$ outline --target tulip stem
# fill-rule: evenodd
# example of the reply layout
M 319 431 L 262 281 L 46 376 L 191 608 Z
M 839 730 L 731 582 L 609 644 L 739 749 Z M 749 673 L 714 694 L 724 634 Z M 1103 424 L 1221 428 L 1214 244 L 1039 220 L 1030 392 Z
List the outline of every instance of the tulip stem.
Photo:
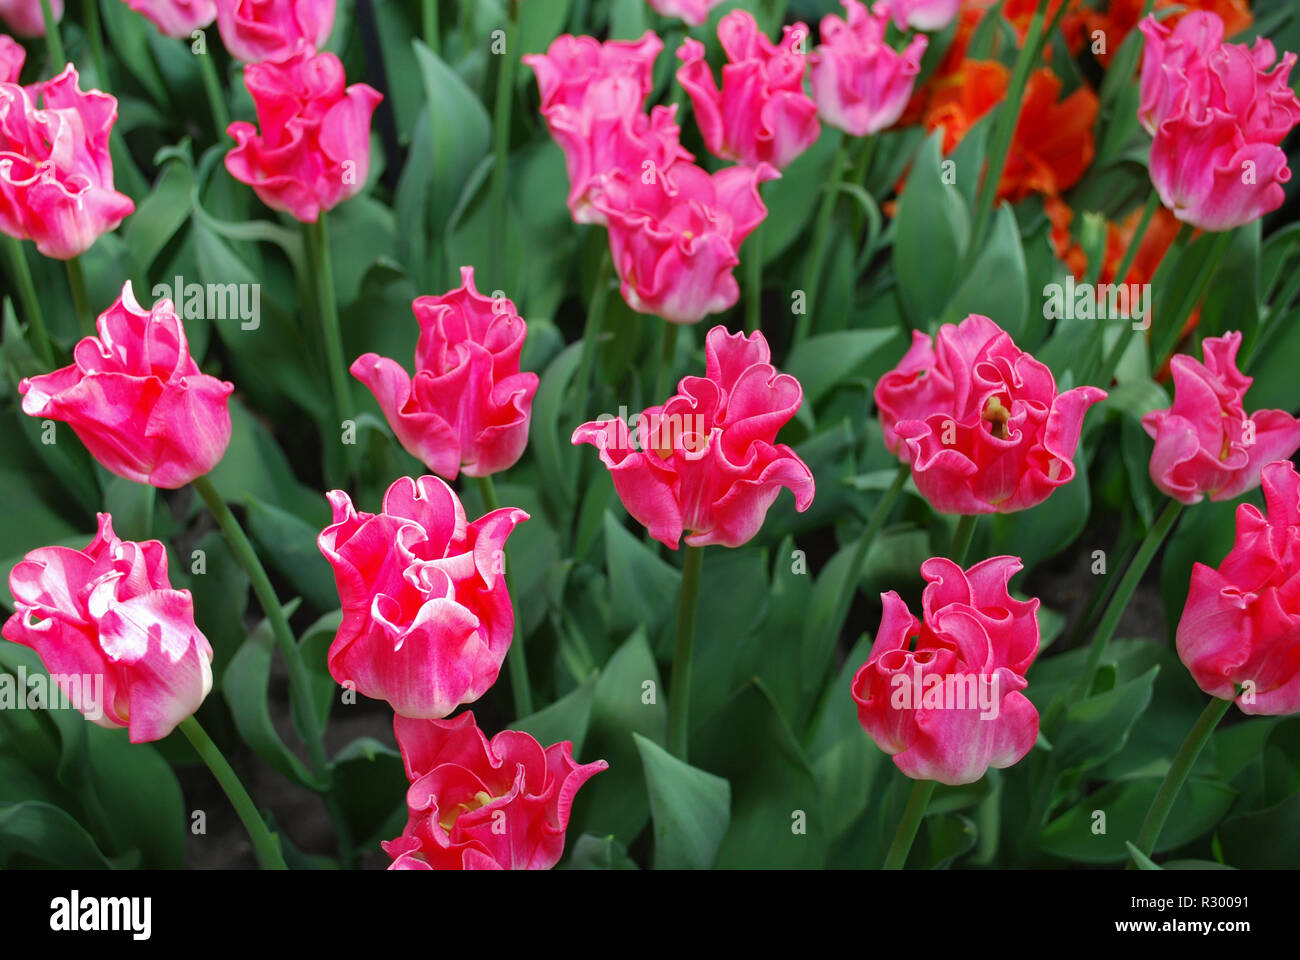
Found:
M 1232 231 L 1224 231 L 1216 235 L 1204 260 L 1188 288 L 1181 293 L 1176 311 L 1172 314 L 1170 323 L 1164 329 L 1151 359 L 1153 372 L 1158 370 L 1176 349 L 1185 323 L 1203 294 L 1232 238 Z
M 339 428 L 349 416 L 351 407 L 347 372 L 343 358 L 343 348 L 336 303 L 326 213 L 321 210 L 315 224 L 303 223 L 303 229 L 316 285 L 317 303 L 324 342 L 328 372 Z
M 831 633 L 838 636 L 848 615 L 852 600 L 858 588 L 870 547 L 893 508 L 910 473 L 910 465 L 901 464 L 891 484 L 881 496 L 855 546 L 845 579 L 833 610 L 829 628 Z
M 610 286 L 610 275 L 612 267 L 612 255 L 607 251 L 602 257 L 590 298 L 583 334 L 583 343 L 576 387 L 578 401 L 582 405 L 579 412 L 584 414 L 589 404 L 591 381 L 594 371 L 599 339 L 603 325 Z
M 684 547 L 683 566 L 680 589 L 670 693 L 669 748 L 674 756 L 685 762 L 688 756 L 689 716 L 692 681 L 692 659 L 703 555 L 703 547 L 695 547 L 688 544 Z
M 676 351 L 676 343 L 678 335 L 678 328 L 676 324 L 665 321 L 661 332 L 659 364 L 656 375 L 654 401 L 663 402 L 668 399 L 666 392 L 670 387 Z
M 437 6 L 439 0 L 422 0 L 422 24 L 425 43 L 437 56 L 441 57 L 440 48 L 439 22 Z
M 494 162 L 492 172 L 491 195 L 492 228 L 491 247 L 494 264 L 492 274 L 496 282 L 504 284 L 509 231 L 507 195 L 507 173 L 514 85 L 515 67 L 518 57 L 515 49 L 518 35 L 517 0 L 506 0 L 507 16 L 505 46 L 497 76 L 497 91 L 493 118 L 494 140 Z
M 1140 220 L 1112 280 L 1117 285 L 1124 285 L 1129 270 L 1135 259 L 1151 220 L 1160 204 L 1159 193 L 1153 188 L 1148 197 Z M 1108 387 L 1128 344 L 1132 329 L 1131 323 L 1129 329 L 1120 331 L 1117 338 L 1105 355 L 1097 383 L 1104 387 Z
M 66 270 L 78 326 L 83 336 L 94 336 L 96 332 L 94 317 L 90 305 L 83 271 L 79 257 L 75 256 L 65 261 Z
M 85 27 L 88 35 L 92 62 L 98 76 L 98 83 L 101 89 L 106 90 L 112 85 L 108 76 L 104 52 L 103 38 L 98 7 L 98 0 L 85 0 L 84 4 L 85 12 Z
M 68 62 L 60 37 L 58 25 L 52 10 L 51 0 L 40 0 L 40 4 L 45 31 L 45 40 L 49 58 L 52 66 L 52 73 L 57 74 L 62 72 Z
M 748 248 L 746 254 L 746 332 L 751 334 L 759 330 L 761 325 L 761 308 L 763 261 L 762 256 L 762 222 L 752 232 L 748 239 Z
M 1082 699 L 1091 689 L 1096 672 L 1106 649 L 1132 596 L 1156 553 L 1167 537 L 1179 516 L 1183 506 L 1179 501 L 1171 499 L 1148 532 L 1105 610 L 1092 641 L 1084 671 L 1079 675 L 1071 692 L 1070 703 Z
M 815 222 L 804 285 L 805 299 L 804 312 L 797 316 L 793 336 L 792 347 L 797 347 L 809 334 L 816 302 L 830 228 L 842 178 L 853 138 L 846 134 L 841 134 L 841 140 L 834 157 L 825 187 L 825 193 Z
M 218 142 L 223 141 L 230 123 L 230 118 L 224 95 L 224 89 L 214 63 L 212 53 L 208 51 L 198 56 L 202 81 L 212 114 Z
M 241 781 L 220 750 L 206 733 L 195 717 L 191 715 L 180 722 L 178 727 L 213 774 L 233 806 L 252 842 L 259 865 L 264 869 L 287 870 L 277 837 L 271 833 Z
M 984 178 L 980 185 L 962 275 L 968 274 L 983 247 L 983 237 L 988 224 L 1017 125 L 1030 70 L 1037 60 L 1044 33 L 1044 20 L 1050 0 L 1040 0 L 1018 55 L 1006 95 L 999 110 L 992 133 L 987 155 L 989 159 Z
M 1219 723 L 1234 701 L 1217 698 L 1212 698 L 1192 728 L 1173 761 L 1151 805 L 1140 829 L 1135 845 L 1144 854 L 1150 856 L 1180 791 L 1197 759 Z
M 883 866 L 884 870 L 899 870 L 903 869 L 929 802 L 936 786 L 936 782 L 932 780 L 916 780 L 893 841 L 886 856 Z
M 955 529 L 949 551 L 949 559 L 959 566 L 963 566 L 965 558 L 971 544 L 978 519 L 978 515 L 971 514 L 961 516 Z
M 48 367 L 53 368 L 55 364 L 54 353 L 35 288 L 34 283 L 21 241 L 6 235 L 4 239 L 8 248 L 12 263 L 11 272 L 28 325 L 28 332 L 38 358 Z
M 507 655 L 510 671 L 510 681 L 517 720 L 533 714 L 533 705 L 529 680 L 523 633 L 518 610 L 515 611 L 512 643 Z M 491 476 L 475 477 L 486 511 L 490 513 L 500 508 L 499 502 Z M 510 561 L 506 555 L 504 567 L 507 591 L 515 602 L 520 598 L 514 596 Z M 503 546 L 503 552 L 508 548 Z

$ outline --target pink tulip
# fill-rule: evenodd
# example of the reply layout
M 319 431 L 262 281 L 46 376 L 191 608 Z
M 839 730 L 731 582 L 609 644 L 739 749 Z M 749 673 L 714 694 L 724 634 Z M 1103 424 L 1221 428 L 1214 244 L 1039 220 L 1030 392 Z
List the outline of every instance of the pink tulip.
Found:
M 6 639 L 33 649 L 70 702 L 93 722 L 106 728 L 127 728 L 133 743 L 161 740 L 198 708 L 212 687 L 212 647 L 195 625 L 191 593 L 171 588 L 165 546 L 157 541 L 136 542 L 119 540 L 112 530 L 110 515 L 100 512 L 98 533 L 83 551 L 54 545 L 33 550 L 13 568 L 8 579 L 16 610 L 0 631 Z
M 1251 222 L 1281 206 L 1291 173 L 1279 144 L 1300 120 L 1300 101 L 1289 87 L 1289 74 L 1297 55 L 1288 52 L 1275 68 L 1276 52 L 1270 41 L 1259 37 L 1253 47 L 1223 43 L 1224 23 L 1215 13 L 1194 11 L 1181 18 L 1172 30 L 1149 16 L 1139 25 L 1147 41 L 1142 65 L 1139 119 L 1154 136 L 1149 165 L 1151 178 L 1164 204 L 1181 220 L 1206 231 L 1224 231 Z
M 987 317 L 970 315 L 958 325 L 943 324 L 933 345 L 930 336 L 915 330 L 911 348 L 897 367 L 879 380 L 874 393 L 887 448 L 911 465 L 915 484 L 936 511 L 955 514 L 1009 513 L 1035 506 L 1075 476 L 1073 458 L 1087 408 L 1107 396 L 1104 391 L 1087 385 L 1058 394 L 1050 369 L 1016 347 L 1009 336 Z
M 328 41 L 335 18 L 335 0 L 215 0 L 218 28 L 223 43 L 230 54 L 244 63 L 273 62 L 286 60 L 303 53 L 312 54 Z
M 719 324 L 705 337 L 706 376 L 682 378 L 678 393 L 662 406 L 649 408 L 637 417 L 635 445 L 628 424 L 618 419 L 592 421 L 575 429 L 571 442 L 595 445 L 628 512 L 648 529 L 651 536 L 675 550 L 684 531 L 688 546 L 719 544 L 736 548 L 753 538 L 783 486 L 792 491 L 798 511 L 806 510 L 814 498 L 814 481 L 810 470 L 788 445 L 773 445 L 778 432 L 796 413 L 802 401 L 802 388 L 794 377 L 778 373 L 771 364 L 769 346 L 761 333 L 731 335 Z
M 702 25 L 708 18 L 711 11 L 723 1 L 721 0 L 648 0 L 650 6 L 661 16 L 680 19 L 692 26 Z
M 363 82 L 346 87 L 342 64 L 332 53 L 302 54 L 282 63 L 251 64 L 245 68 L 245 83 L 257 109 L 261 133 L 250 122 L 232 122 L 227 131 L 238 143 L 225 156 L 226 167 L 234 178 L 249 185 L 268 207 L 289 213 L 301 222 L 315 223 L 321 211 L 327 211 L 361 191 L 369 174 L 371 117 L 382 96 Z
M 918 621 L 895 591 L 882 594 L 883 617 L 867 662 L 857 672 L 850 687 L 861 724 L 879 748 L 893 757 L 896 767 L 908 777 L 955 785 L 974 783 L 991 767 L 999 770 L 1016 764 L 1036 743 L 1040 717 L 1032 704 L 1021 692 L 1027 685 L 1025 674 L 1039 650 L 1038 600 L 1018 601 L 1010 596 L 1006 584 L 1023 566 L 1017 557 L 1002 556 L 984 560 L 965 571 L 946 558 L 931 558 L 920 569 L 928 583 L 922 595 L 923 617 Z
M 397 362 L 369 352 L 352 363 L 351 372 L 373 392 L 393 431 L 406 450 L 440 476 L 453 481 L 460 469 L 475 478 L 506 470 L 518 461 L 527 443 L 532 401 L 538 386 L 537 374 L 519 372 L 519 362 L 527 327 L 509 298 L 489 299 L 475 290 L 472 267 L 462 267 L 462 286 L 442 296 L 421 296 L 412 304 L 421 332 L 416 350 L 414 379 Z
M 586 781 L 609 766 L 603 759 L 582 766 L 573 760 L 571 743 L 566 740 L 546 748 L 526 732 L 509 730 L 498 733 L 490 742 L 477 726 L 471 711 L 446 720 L 396 717 L 393 725 L 410 785 L 407 796 L 408 823 L 400 838 L 381 844 L 393 861 L 390 870 L 550 869 L 561 859 L 574 796 Z
M 184 327 L 170 300 L 161 300 L 149 311 L 139 307 L 128 280 L 119 299 L 97 319 L 98 337 L 85 337 L 75 347 L 71 366 L 21 381 L 22 409 L 28 415 L 67 422 L 92 455 L 108 470 L 128 480 L 174 490 L 210 471 L 221 459 L 232 435 L 228 399 L 234 385 L 202 373 L 189 353 Z
M 0 0 L 0 20 L 9 26 L 14 34 L 23 37 L 42 37 L 46 34 L 41 4 L 40 0 Z M 56 24 L 62 21 L 64 11 L 64 0 L 51 0 L 51 11 Z
M 595 204 L 610 173 L 618 168 L 635 177 L 647 171 L 664 171 L 677 161 L 694 159 L 680 144 L 680 131 L 675 121 L 676 107 L 655 106 L 647 117 L 642 106 L 651 89 L 653 62 L 663 46 L 658 37 L 648 31 L 638 42 L 614 41 L 601 44 L 589 37 L 562 36 L 552 43 L 546 55 L 527 55 L 522 60 L 535 70 L 541 97 L 541 109 L 551 135 L 564 152 L 570 184 L 568 205 L 576 223 L 605 223 L 605 218 Z
M 1203 340 L 1204 364 L 1182 353 L 1170 361 L 1175 394 L 1171 408 L 1148 412 L 1142 420 L 1145 431 L 1155 440 L 1149 471 L 1154 484 L 1167 495 L 1188 505 L 1198 502 L 1207 493 L 1213 501 L 1231 500 L 1259 485 L 1261 466 L 1269 461 L 1291 457 L 1300 447 L 1300 422 L 1282 410 L 1263 410 L 1247 417 L 1243 398 L 1253 379 L 1240 372 L 1235 360 L 1243 335 L 1236 331 Z
M 217 16 L 217 5 L 215 0 L 125 0 L 128 6 L 154 24 L 163 35 L 179 38 L 190 38 L 194 31 L 209 26 Z
M 1291 462 L 1279 461 L 1264 465 L 1261 471 L 1267 516 L 1247 502 L 1237 508 L 1235 545 L 1216 570 L 1198 562 L 1194 567 L 1185 608 L 1177 628 L 1177 652 L 1202 690 L 1212 696 L 1234 701 L 1246 714 L 1280 716 L 1300 713 L 1300 599 L 1294 589 L 1300 569 L 1300 478 Z
M 25 60 L 26 54 L 25 48 L 10 36 L 0 34 L 0 83 L 18 83 Z
M 82 92 L 76 68 L 69 64 L 56 79 L 23 87 L 15 83 L 0 83 L 0 231 L 21 239 L 32 239 L 43 256 L 66 260 L 87 251 L 101 234 L 113 230 L 135 209 L 131 199 L 115 191 L 108 139 L 117 115 L 117 99 L 96 90 Z
M 925 36 L 915 36 L 902 52 L 895 51 L 886 41 L 885 33 L 888 23 L 888 12 L 880 8 L 873 14 L 858 0 L 842 0 L 846 13 L 846 21 L 828 14 L 820 24 L 822 43 L 809 58 L 812 93 L 822 119 L 829 124 L 854 136 L 868 136 L 892 126 L 899 119 L 911 95 L 928 42 Z
M 371 698 L 385 700 L 402 716 L 429 719 L 444 718 L 460 705 L 478 700 L 494 683 L 513 637 L 514 613 L 504 574 L 504 544 L 514 527 L 529 516 L 522 510 L 503 507 L 469 524 L 459 498 L 441 479 L 427 475 L 417 480 L 401 477 L 387 489 L 381 514 L 357 513 L 347 493 L 336 489 L 327 495 L 333 509 L 333 523 L 320 533 L 318 546 L 333 568 L 344 617 L 328 655 L 328 667 L 335 680 Z
M 552 42 L 545 54 L 529 54 L 520 59 L 535 72 L 540 96 L 540 111 L 545 115 L 557 105 L 579 110 L 587 97 L 589 88 L 598 81 L 611 77 L 625 77 L 635 83 L 642 103 L 653 89 L 653 69 L 655 61 L 663 47 L 661 39 L 651 31 L 635 41 L 611 40 L 603 44 L 590 36 L 561 35 Z
M 889 14 L 900 31 L 908 27 L 928 31 L 938 31 L 948 26 L 956 16 L 961 5 L 960 0 L 884 0 L 873 9 Z
M 778 47 L 760 33 L 752 14 L 736 9 L 721 19 L 717 31 L 729 63 L 722 69 L 723 83 L 720 91 L 706 60 L 704 44 L 688 37 L 676 54 L 683 62 L 676 76 L 692 99 L 696 118 L 708 150 L 715 155 L 753 166 L 766 162 L 782 170 L 817 139 L 820 133 L 816 105 L 803 93 L 804 47 L 809 31 L 803 23 L 785 27 L 782 45 Z
M 711 175 L 692 163 L 677 162 L 668 170 L 647 177 L 616 170 L 610 174 L 596 203 L 607 219 L 613 262 L 621 281 L 622 294 L 628 305 L 638 312 L 657 315 L 668 322 L 690 324 L 733 306 L 740 295 L 733 273 L 741 243 L 768 213 L 758 193 L 758 183 L 780 176 L 770 165 L 728 167 Z

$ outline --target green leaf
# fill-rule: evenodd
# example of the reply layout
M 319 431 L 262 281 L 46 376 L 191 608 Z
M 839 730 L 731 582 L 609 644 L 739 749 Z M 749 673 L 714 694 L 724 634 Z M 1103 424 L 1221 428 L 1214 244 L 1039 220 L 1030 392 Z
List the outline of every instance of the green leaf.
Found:
M 552 704 L 510 725 L 510 729 L 521 730 L 528 733 L 545 746 L 568 740 L 572 743 L 574 756 L 582 755 L 596 695 L 598 677 L 594 675 L 586 681 Z
M 1139 870 L 1162 870 L 1163 868 L 1154 862 L 1130 841 L 1126 841 L 1126 846 L 1133 861 Z
M 929 329 L 936 325 L 957 285 L 962 262 L 969 242 L 970 214 L 958 187 L 944 182 L 941 169 L 941 130 L 927 139 L 918 152 L 908 180 L 908 188 L 899 200 L 892 260 L 898 281 L 898 292 L 906 315 L 913 328 Z
M 90 762 L 94 793 L 103 812 L 103 825 L 97 829 L 114 854 L 126 854 L 133 849 L 140 851 L 142 867 L 175 869 L 184 866 L 185 843 L 191 823 L 179 783 L 169 764 L 151 744 L 132 744 L 124 730 L 108 730 L 92 724 L 88 726 L 87 756 Z M 140 802 L 147 795 L 148 803 Z
M 730 787 L 727 781 L 681 761 L 656 744 L 634 733 L 648 786 L 655 841 L 654 865 L 656 869 L 709 869 L 713 864 L 730 822 Z
M 172 159 L 164 165 L 161 173 L 148 196 L 123 223 L 122 237 L 134 261 L 144 273 L 138 277 L 143 280 L 154 260 L 175 234 L 188 220 L 191 214 L 190 201 L 194 186 L 193 172 L 189 164 Z M 181 294 L 175 292 L 173 299 Z
M 575 798 L 571 829 L 602 835 L 611 834 L 625 843 L 631 843 L 646 823 L 650 813 L 643 773 L 633 735 L 638 733 L 660 744 L 666 740 L 667 710 L 658 670 L 643 631 L 638 630 L 614 653 L 598 678 L 584 753 L 588 758 L 607 760 L 610 768 L 588 782 Z
M 271 566 L 289 581 L 314 609 L 328 610 L 339 602 L 332 570 L 316 544 L 321 529 L 284 510 L 249 495 L 246 502 L 247 532 L 259 548 L 261 555 L 270 560 Z
M 430 222 L 439 226 L 446 223 L 470 175 L 489 150 L 491 131 L 490 119 L 482 104 L 455 71 L 450 68 L 419 39 L 412 39 L 412 43 L 432 118 L 431 145 L 413 145 L 414 149 L 432 149 L 432 203 Z
M 390 839 L 400 833 L 406 818 L 406 792 L 408 785 L 401 756 L 397 751 L 370 737 L 361 737 L 345 746 L 332 761 L 333 789 L 354 836 L 362 848 L 374 846 L 381 840 Z
M 717 868 L 820 868 L 824 863 L 830 838 L 820 791 L 802 750 L 762 686 L 751 681 L 724 708 L 699 726 L 689 748 L 692 764 L 730 781 L 732 793 L 731 824 L 716 862 Z
M 222 691 L 240 735 L 247 745 L 280 774 L 310 789 L 321 788 L 307 767 L 284 743 L 272 722 L 267 702 L 272 658 L 275 642 L 268 622 L 264 619 L 249 636 L 226 668 L 223 679 Z M 295 600 L 285 606 L 285 617 L 291 616 L 299 602 Z
M 1029 294 L 1026 262 L 1016 219 L 1009 204 L 1003 203 L 998 208 L 989 237 L 969 273 L 947 305 L 946 312 L 950 319 L 958 319 L 972 313 L 991 317 L 1013 338 L 1020 338 L 1029 319 Z
M 611 610 L 611 628 L 622 634 L 642 625 L 653 646 L 675 616 L 675 599 L 679 593 L 681 573 L 664 561 L 643 541 L 633 535 L 607 511 L 604 522 L 605 555 L 611 590 L 618 600 Z
M 1054 491 L 1052 497 L 1035 507 L 1009 514 L 995 514 L 990 519 L 991 536 L 990 555 L 1009 554 L 1021 557 L 1026 569 L 1032 569 L 1044 560 L 1056 555 L 1074 543 L 1086 528 L 1091 509 L 1091 498 L 1084 450 L 1081 444 L 1075 455 L 1076 474 L 1073 480 Z
M 799 380 L 804 388 L 804 403 L 814 406 L 837 385 L 858 371 L 860 366 L 874 356 L 894 346 L 898 331 L 892 329 L 868 329 L 831 332 L 811 337 L 794 348 L 782 370 Z
M 1054 742 L 1054 760 L 1060 770 L 1085 770 L 1104 761 L 1122 750 L 1133 727 L 1151 702 L 1153 686 L 1160 667 L 1153 667 L 1145 673 L 1104 693 L 1089 697 L 1069 707 L 1064 728 Z
M 630 859 L 624 846 L 613 836 L 596 837 L 589 834 L 581 834 L 574 845 L 572 854 L 564 868 L 582 870 L 634 870 L 638 868 L 635 862 Z
M 20 854 L 51 865 L 81 869 L 105 869 L 111 866 L 88 832 L 62 809 L 44 802 L 28 801 L 14 804 L 0 804 L 0 863 L 6 863 L 15 854 Z
M 1226 860 L 1236 864 L 1265 869 L 1293 869 L 1300 860 L 1300 790 L 1288 798 L 1264 810 L 1230 819 L 1219 827 L 1218 836 Z
M 541 376 L 539 386 L 534 398 L 532 423 L 529 435 L 529 441 L 535 455 L 544 490 L 550 490 L 562 505 L 569 503 L 569 465 L 573 463 L 574 453 L 570 442 L 572 425 L 565 417 L 565 429 L 561 429 L 561 411 L 565 409 L 568 384 L 574 375 L 580 362 L 582 343 L 577 342 L 564 349 L 547 367 Z

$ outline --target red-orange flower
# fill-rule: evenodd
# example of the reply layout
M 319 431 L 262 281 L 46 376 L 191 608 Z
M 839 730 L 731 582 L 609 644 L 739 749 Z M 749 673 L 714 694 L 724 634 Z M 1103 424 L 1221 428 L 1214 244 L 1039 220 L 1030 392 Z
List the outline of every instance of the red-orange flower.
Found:
M 1111 0 L 1104 11 L 1085 8 L 1080 14 L 1083 27 L 1090 37 L 1096 30 L 1105 34 L 1105 51 L 1096 54 L 1097 60 L 1107 66 L 1131 30 L 1135 29 L 1143 14 L 1145 0 Z M 1160 10 L 1177 6 L 1183 9 L 1162 19 L 1162 23 L 1171 28 L 1186 14 L 1198 10 L 1216 13 L 1224 21 L 1226 37 L 1232 37 L 1250 27 L 1254 19 L 1245 0 L 1157 0 L 1153 8 Z

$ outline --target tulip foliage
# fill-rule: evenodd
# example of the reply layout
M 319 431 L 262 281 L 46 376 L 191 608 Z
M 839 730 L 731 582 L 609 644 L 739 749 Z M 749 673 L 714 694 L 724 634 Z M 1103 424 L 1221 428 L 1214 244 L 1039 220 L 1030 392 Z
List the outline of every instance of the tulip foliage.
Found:
M 1300 229 L 1296 225 L 1300 12 L 1291 0 L 458 0 L 0 0 L 0 478 L 10 499 L 0 517 L 0 866 L 507 869 L 1295 866 L 1300 860 L 1300 478 L 1292 462 L 1300 445 Z

